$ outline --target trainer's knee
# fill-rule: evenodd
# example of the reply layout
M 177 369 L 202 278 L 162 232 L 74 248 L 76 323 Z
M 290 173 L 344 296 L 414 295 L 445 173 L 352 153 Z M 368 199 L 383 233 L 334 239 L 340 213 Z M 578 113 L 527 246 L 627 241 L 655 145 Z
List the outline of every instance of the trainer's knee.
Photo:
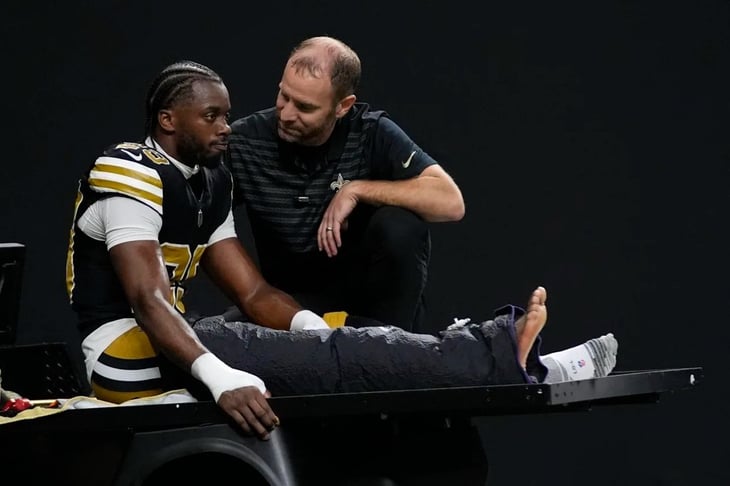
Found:
M 374 211 L 367 228 L 367 239 L 370 246 L 379 248 L 384 254 L 399 255 L 416 252 L 427 257 L 430 255 L 430 231 L 428 225 L 421 217 L 409 210 L 393 206 L 383 206 Z

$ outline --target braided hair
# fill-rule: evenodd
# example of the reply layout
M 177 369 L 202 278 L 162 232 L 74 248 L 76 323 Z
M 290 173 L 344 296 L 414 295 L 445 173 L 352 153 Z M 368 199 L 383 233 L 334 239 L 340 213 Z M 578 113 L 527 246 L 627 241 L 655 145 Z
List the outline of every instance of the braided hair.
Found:
M 145 136 L 151 135 L 155 127 L 157 114 L 160 110 L 169 108 L 183 100 L 191 99 L 193 92 L 192 86 L 195 81 L 203 80 L 223 83 L 221 77 L 214 71 L 206 66 L 193 61 L 183 60 L 169 65 L 160 72 L 149 87 L 146 99 L 146 109 Z

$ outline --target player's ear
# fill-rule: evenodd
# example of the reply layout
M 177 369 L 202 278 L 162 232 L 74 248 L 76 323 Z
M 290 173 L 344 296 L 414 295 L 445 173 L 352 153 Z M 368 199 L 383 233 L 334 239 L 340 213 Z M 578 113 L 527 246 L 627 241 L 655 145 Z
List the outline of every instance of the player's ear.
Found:
M 356 100 L 356 95 L 352 94 L 340 100 L 337 106 L 336 113 L 336 118 L 340 118 L 346 114 L 354 104 Z
M 158 123 L 161 128 L 162 129 L 167 132 L 173 132 L 174 130 L 173 116 L 171 111 L 163 109 L 159 111 L 157 115 Z

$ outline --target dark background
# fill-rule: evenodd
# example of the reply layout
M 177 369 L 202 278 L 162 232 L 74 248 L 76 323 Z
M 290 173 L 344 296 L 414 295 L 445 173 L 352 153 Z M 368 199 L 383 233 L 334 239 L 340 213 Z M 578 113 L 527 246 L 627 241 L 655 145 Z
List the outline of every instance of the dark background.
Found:
M 505 475 L 515 475 L 514 484 L 728 485 L 728 393 L 725 379 L 728 332 L 727 231 L 728 215 L 729 9 L 726 1 L 486 2 L 309 2 L 80 2 L 56 7 L 48 2 L 1 6 L 4 112 L 0 241 L 23 242 L 28 250 L 21 307 L 18 343 L 65 340 L 74 351 L 79 344 L 64 288 L 65 253 L 78 175 L 107 144 L 142 137 L 146 86 L 162 67 L 181 58 L 195 59 L 219 71 L 231 91 L 234 118 L 273 104 L 285 58 L 293 44 L 308 36 L 326 34 L 344 39 L 360 54 L 364 71 L 359 98 L 385 110 L 456 179 L 466 199 L 467 215 L 461 223 L 433 225 L 433 259 L 429 286 L 430 330 L 444 327 L 455 317 L 487 318 L 495 307 L 507 302 L 521 304 L 536 284 L 547 286 L 551 319 L 544 332 L 544 351 L 556 350 L 612 330 L 620 342 L 617 370 L 703 366 L 706 380 L 697 389 L 664 396 L 658 405 L 613 407 L 579 414 L 484 419 L 483 434 Z M 201 280 L 191 298 L 196 307 L 215 313 L 226 303 Z M 246 226 L 243 218 L 238 226 L 246 242 Z

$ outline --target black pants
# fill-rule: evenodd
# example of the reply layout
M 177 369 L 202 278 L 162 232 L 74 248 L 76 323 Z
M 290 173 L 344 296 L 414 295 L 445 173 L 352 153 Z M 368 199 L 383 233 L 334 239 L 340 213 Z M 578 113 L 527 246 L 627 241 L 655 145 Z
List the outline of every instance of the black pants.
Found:
M 260 377 L 274 395 L 290 395 L 374 391 L 521 383 L 544 380 L 546 369 L 539 361 L 540 337 L 528 357 L 527 374 L 518 363 L 514 321 L 523 311 L 515 306 L 504 306 L 493 320 L 441 331 L 439 336 L 410 333 L 391 326 L 345 327 L 332 330 L 279 331 L 243 322 L 227 322 L 220 316 L 205 318 L 195 323 L 193 328 L 205 346 L 230 366 L 250 372 Z
M 349 314 L 363 316 L 416 333 L 421 330 L 425 312 L 425 293 L 431 250 L 430 230 L 426 222 L 412 212 L 398 207 L 386 206 L 376 208 L 364 205 L 358 207 L 348 219 L 349 227 L 342 233 L 343 243 L 336 257 L 330 258 L 323 252 L 300 254 L 283 254 L 279 251 L 274 251 L 262 244 L 257 247 L 262 273 L 268 282 L 292 295 L 302 306 L 321 315 L 333 311 L 345 311 Z M 227 313 L 227 320 L 247 320 L 239 314 Z

